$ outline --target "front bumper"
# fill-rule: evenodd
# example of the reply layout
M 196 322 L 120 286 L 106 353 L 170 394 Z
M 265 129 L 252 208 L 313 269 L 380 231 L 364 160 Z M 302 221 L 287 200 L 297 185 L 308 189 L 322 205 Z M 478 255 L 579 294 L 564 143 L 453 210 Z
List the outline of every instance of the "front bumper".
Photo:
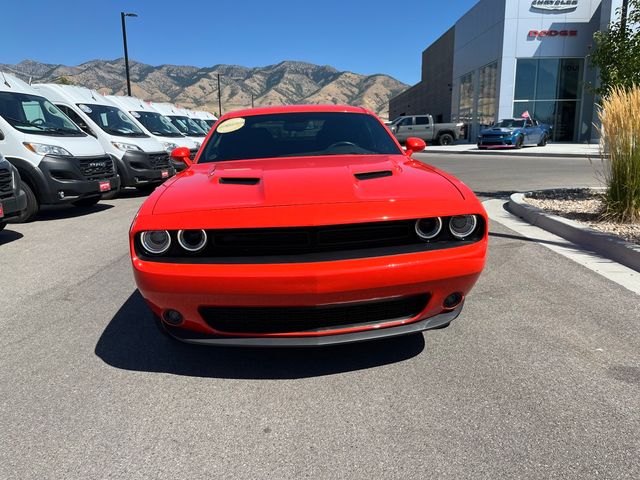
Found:
M 175 175 L 176 171 L 170 159 L 169 155 L 164 152 L 150 153 L 139 151 L 127 151 L 121 159 L 117 160 L 119 174 L 120 174 L 123 187 L 135 187 L 161 183 L 167 179 Z
M 223 265 L 197 264 L 172 264 L 144 261 L 136 257 L 132 249 L 134 274 L 139 290 L 155 314 L 160 318 L 167 309 L 179 310 L 185 321 L 178 327 L 168 327 L 172 335 L 187 342 L 235 345 L 320 345 L 358 341 L 397 335 L 438 327 L 454 319 L 460 312 L 461 306 L 452 312 L 443 307 L 443 300 L 454 291 L 466 296 L 475 283 L 484 265 L 486 250 L 486 239 L 471 245 L 443 250 L 360 259 L 298 264 L 227 264 Z M 352 302 L 364 302 L 380 299 L 428 294 L 430 299 L 422 311 L 410 318 L 334 327 L 323 330 L 310 330 L 260 334 L 216 331 L 201 316 L 199 308 L 209 306 L 234 307 L 278 307 L 323 306 Z
M 516 145 L 516 137 L 499 137 L 478 137 L 477 142 L 478 148 L 514 148 Z
M 0 199 L 0 205 L 2 206 L 3 216 L 4 217 L 0 217 L 0 221 L 6 221 L 18 216 L 27 208 L 27 199 L 26 195 L 24 191 L 20 190 L 16 195 L 11 197 Z
M 44 204 L 52 204 L 69 203 L 87 197 L 97 196 L 112 190 L 117 190 L 120 186 L 120 179 L 114 171 L 109 157 L 61 157 L 48 155 L 43 158 L 38 167 L 42 174 L 44 180 L 38 186 L 38 194 L 40 202 Z M 100 187 L 109 181 L 109 190 Z

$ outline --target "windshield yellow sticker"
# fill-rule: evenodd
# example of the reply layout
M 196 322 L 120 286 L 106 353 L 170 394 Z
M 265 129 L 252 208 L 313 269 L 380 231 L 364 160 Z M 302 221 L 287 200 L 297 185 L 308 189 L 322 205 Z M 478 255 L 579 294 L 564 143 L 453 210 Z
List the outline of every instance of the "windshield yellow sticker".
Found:
M 216 132 L 221 134 L 233 132 L 242 128 L 245 124 L 245 119 L 241 117 L 236 118 L 232 118 L 223 122 L 217 127 Z

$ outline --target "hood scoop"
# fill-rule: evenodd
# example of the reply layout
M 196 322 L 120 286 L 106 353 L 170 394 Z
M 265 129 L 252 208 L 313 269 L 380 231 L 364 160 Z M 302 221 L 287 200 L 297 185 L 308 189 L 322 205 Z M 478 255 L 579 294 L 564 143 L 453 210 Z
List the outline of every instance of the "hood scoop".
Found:
M 222 177 L 218 180 L 220 184 L 245 185 L 255 185 L 260 182 L 260 178 L 254 177 Z
M 391 170 L 383 170 L 379 171 L 376 171 L 356 173 L 353 175 L 359 180 L 368 180 L 372 179 L 392 176 L 393 174 Z

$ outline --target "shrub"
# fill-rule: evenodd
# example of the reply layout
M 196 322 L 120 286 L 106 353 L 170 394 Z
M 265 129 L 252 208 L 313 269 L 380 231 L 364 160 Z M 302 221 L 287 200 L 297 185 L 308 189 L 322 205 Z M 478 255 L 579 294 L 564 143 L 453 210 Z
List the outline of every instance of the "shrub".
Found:
M 610 159 L 605 170 L 607 189 L 605 196 L 606 214 L 609 218 L 621 222 L 640 222 L 640 86 L 636 85 L 630 88 L 613 87 L 603 101 L 599 116 L 602 126 L 602 140 L 605 151 L 610 154 Z

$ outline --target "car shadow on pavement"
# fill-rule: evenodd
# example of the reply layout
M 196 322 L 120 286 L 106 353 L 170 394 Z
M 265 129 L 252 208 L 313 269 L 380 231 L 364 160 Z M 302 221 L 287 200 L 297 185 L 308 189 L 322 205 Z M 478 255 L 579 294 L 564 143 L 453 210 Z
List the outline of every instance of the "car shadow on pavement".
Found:
M 136 290 L 121 307 L 102 334 L 95 348 L 95 354 L 108 364 L 117 368 L 136 371 L 157 372 L 200 377 L 239 379 L 292 379 L 327 375 L 365 369 L 410 359 L 423 351 L 425 344 L 423 334 L 418 334 L 360 343 L 327 347 L 295 348 L 262 348 L 201 346 L 181 343 L 167 338 L 158 331 L 151 314 L 140 293 Z
M 113 205 L 102 203 L 98 203 L 94 205 L 86 207 L 79 207 L 71 205 L 56 205 L 46 206 L 41 209 L 33 220 L 34 221 L 48 221 L 66 219 L 89 215 L 113 208 Z
M 7 244 L 20 239 L 23 238 L 23 234 L 6 228 L 5 230 L 0 231 L 0 246 L 6 244 Z

